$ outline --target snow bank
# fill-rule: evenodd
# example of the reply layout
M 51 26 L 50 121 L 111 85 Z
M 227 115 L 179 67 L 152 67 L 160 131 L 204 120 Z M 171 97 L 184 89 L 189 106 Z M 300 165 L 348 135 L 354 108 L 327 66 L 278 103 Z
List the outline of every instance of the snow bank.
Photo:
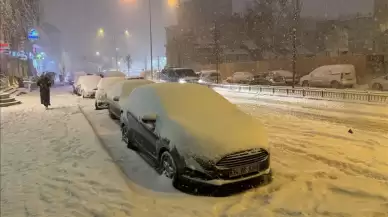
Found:
M 212 160 L 216 160 L 227 154 L 249 149 L 260 148 L 268 148 L 268 143 L 266 133 L 263 127 L 259 122 L 242 112 L 234 105 L 229 102 L 211 89 L 201 85 L 191 84 L 160 83 L 138 87 L 130 95 L 127 102 L 123 107 L 127 109 L 137 116 L 141 117 L 147 115 L 157 114 L 156 131 L 162 138 L 168 138 L 174 146 L 184 153 L 193 153 L 205 157 Z
M 91 217 L 95 216 L 112 217 L 137 216 L 141 217 L 156 216 L 167 216 L 158 212 L 161 208 L 156 207 L 148 196 L 136 193 L 139 189 L 136 185 L 127 183 L 111 158 L 103 149 L 91 128 L 77 106 L 77 99 L 68 94 L 68 90 L 58 93 L 53 88 L 52 101 L 53 108 L 47 111 L 39 103 L 38 94 L 20 97 L 24 104 L 17 106 L 1 109 L 1 202 L 0 217 L 50 216 L 67 216 L 71 217 L 80 216 Z

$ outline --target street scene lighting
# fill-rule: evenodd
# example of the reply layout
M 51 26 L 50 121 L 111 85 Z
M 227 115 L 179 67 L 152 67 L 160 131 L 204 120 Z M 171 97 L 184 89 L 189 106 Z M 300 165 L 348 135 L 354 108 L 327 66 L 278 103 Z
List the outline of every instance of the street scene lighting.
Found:
M 105 33 L 105 30 L 103 28 L 99 28 L 101 29 L 98 29 L 98 36 L 103 37 Z
M 168 2 L 167 2 L 169 7 L 172 8 L 179 6 L 178 5 L 178 0 L 168 0 Z
M 96 56 L 100 56 L 100 52 L 98 50 L 96 53 Z
M 126 37 L 130 37 L 131 36 L 128 30 L 125 30 L 125 35 Z

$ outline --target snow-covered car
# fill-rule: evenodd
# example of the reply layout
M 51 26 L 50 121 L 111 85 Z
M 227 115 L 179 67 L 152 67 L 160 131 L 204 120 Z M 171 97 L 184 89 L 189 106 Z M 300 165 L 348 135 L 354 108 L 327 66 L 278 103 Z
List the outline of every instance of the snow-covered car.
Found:
M 370 87 L 374 90 L 379 90 L 381 91 L 388 90 L 388 75 L 384 75 L 386 76 L 381 76 L 373 79 L 370 84 Z
M 322 66 L 314 70 L 310 74 L 303 76 L 300 80 L 300 85 L 307 87 L 329 87 L 333 88 L 352 87 L 357 84 L 356 73 L 355 66 L 348 64 L 341 65 L 328 65 Z
M 198 82 L 202 84 L 213 83 L 221 82 L 221 74 L 215 70 L 209 70 L 207 71 L 201 71 L 199 80 Z
M 154 83 L 153 81 L 141 79 L 135 79 L 133 80 L 128 80 L 122 81 L 116 84 L 110 88 L 107 92 L 107 100 L 109 115 L 114 119 L 119 119 L 121 115 L 121 104 L 125 104 L 125 100 L 134 89 L 140 86 Z
M 76 84 L 76 88 L 75 88 L 78 95 L 80 95 L 84 98 L 91 97 L 89 98 L 93 98 L 95 95 L 98 83 L 100 82 L 101 78 L 100 76 L 90 75 L 86 75 L 88 76 L 80 76 Z
M 232 76 L 227 78 L 227 82 L 230 83 L 247 84 L 251 83 L 254 78 L 254 74 L 250 72 L 235 72 Z
M 268 72 L 263 72 L 265 73 L 259 73 L 255 75 L 252 76 L 248 82 L 247 80 L 247 84 L 254 85 L 271 85 L 271 82 L 268 80 L 267 75 L 268 77 Z
M 197 83 L 199 79 L 198 73 L 197 75 L 194 71 L 194 70 L 187 68 L 166 68 L 168 69 L 163 69 L 160 74 L 160 81 L 163 82 L 170 82 L 189 83 Z
M 270 154 L 267 134 L 263 125 L 251 116 L 243 112 L 236 106 L 208 87 L 197 84 L 157 83 L 138 87 L 130 94 L 123 108 L 120 123 L 122 131 L 122 139 L 127 143 L 128 147 L 149 156 L 157 166 L 157 170 L 173 180 L 175 184 L 181 181 L 219 186 L 224 184 L 235 183 L 257 177 L 270 177 L 271 172 L 270 165 Z
M 125 80 L 125 77 L 103 77 L 105 78 L 101 78 L 100 82 L 98 83 L 97 88 L 95 100 L 95 106 L 96 110 L 107 108 L 108 104 L 107 103 L 107 91 L 115 84 Z

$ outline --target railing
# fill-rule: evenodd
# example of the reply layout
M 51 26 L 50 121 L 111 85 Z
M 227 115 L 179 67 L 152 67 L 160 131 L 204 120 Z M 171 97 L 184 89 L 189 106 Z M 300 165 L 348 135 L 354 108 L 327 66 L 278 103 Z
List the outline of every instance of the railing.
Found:
M 313 99 L 323 99 L 332 100 L 351 101 L 368 102 L 388 104 L 388 92 L 378 91 L 366 91 L 343 89 L 331 89 L 309 88 L 300 88 L 284 87 L 264 86 L 260 86 L 223 84 L 205 84 L 210 87 L 215 88 L 221 88 L 230 90 L 238 92 L 259 94 L 266 95 L 297 97 Z

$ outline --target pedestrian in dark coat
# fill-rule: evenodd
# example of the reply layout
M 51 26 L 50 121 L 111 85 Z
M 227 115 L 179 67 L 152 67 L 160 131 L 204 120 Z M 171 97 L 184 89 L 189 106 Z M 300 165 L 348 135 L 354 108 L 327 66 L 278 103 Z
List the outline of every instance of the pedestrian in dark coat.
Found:
M 50 102 L 50 88 L 52 84 L 50 77 L 48 75 L 44 74 L 38 79 L 37 84 L 40 88 L 40 96 L 41 104 L 44 105 L 48 110 L 48 106 L 51 105 Z

